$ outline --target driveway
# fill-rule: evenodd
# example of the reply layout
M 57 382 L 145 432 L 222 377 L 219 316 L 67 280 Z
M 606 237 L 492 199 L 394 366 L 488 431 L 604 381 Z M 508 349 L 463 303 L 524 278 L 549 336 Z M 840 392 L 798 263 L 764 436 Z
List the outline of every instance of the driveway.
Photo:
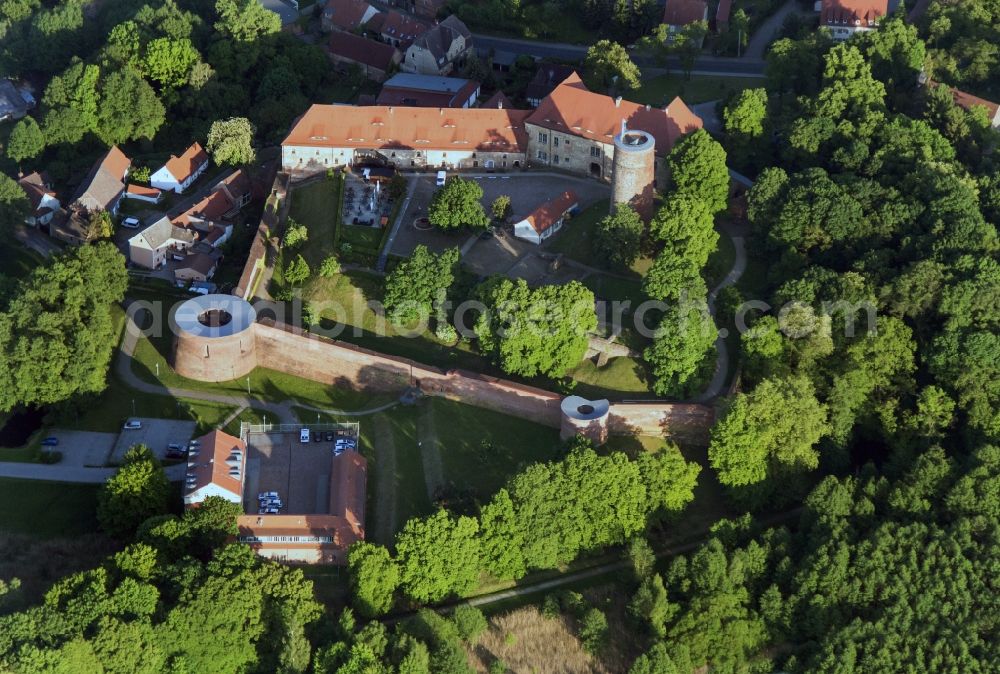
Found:
M 741 58 L 751 61 L 761 61 L 768 47 L 778 34 L 785 20 L 790 14 L 797 13 L 807 15 L 800 8 L 798 0 L 787 0 L 784 5 L 762 23 L 758 29 L 751 37 Z

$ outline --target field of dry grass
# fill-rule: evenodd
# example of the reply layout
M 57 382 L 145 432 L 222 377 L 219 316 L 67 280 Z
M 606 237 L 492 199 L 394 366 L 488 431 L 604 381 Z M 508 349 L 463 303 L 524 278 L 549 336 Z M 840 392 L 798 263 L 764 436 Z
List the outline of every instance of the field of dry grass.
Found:
M 634 655 L 627 645 L 632 639 L 621 620 L 616 602 L 600 593 L 587 592 L 592 603 L 608 613 L 609 629 L 607 644 L 600 654 L 593 656 L 585 651 L 575 633 L 575 627 L 569 617 L 547 618 L 534 606 L 529 606 L 491 617 L 488 631 L 483 635 L 476 646 L 470 648 L 470 659 L 477 672 L 487 673 L 489 665 L 498 659 L 506 664 L 509 672 L 516 674 L 625 674 Z

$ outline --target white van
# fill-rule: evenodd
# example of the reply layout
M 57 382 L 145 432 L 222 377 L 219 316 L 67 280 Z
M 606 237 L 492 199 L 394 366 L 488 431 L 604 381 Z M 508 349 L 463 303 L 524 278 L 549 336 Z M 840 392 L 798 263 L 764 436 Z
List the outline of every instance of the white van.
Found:
M 442 170 L 437 172 L 436 181 L 436 186 L 444 186 L 446 182 L 447 176 L 447 172 Z
M 121 223 L 123 227 L 134 229 L 139 228 L 140 222 L 137 218 L 129 216 L 123 219 Z
M 302 428 L 300 431 L 300 443 L 310 443 L 310 430 L 307 428 Z

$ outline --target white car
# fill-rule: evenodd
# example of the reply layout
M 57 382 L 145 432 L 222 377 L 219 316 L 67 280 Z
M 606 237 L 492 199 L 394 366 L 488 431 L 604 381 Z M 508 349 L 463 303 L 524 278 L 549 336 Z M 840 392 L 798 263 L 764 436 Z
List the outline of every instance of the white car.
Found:
M 300 443 L 310 443 L 310 430 L 307 428 L 302 428 L 300 431 Z
M 140 225 L 140 220 L 134 217 L 130 216 L 124 218 L 121 223 L 122 226 L 128 228 L 133 229 L 137 229 Z
M 436 186 L 440 187 L 445 185 L 447 177 L 446 171 L 438 171 L 436 177 Z
M 142 428 L 142 423 L 138 420 L 129 420 L 123 425 L 123 430 L 137 430 Z

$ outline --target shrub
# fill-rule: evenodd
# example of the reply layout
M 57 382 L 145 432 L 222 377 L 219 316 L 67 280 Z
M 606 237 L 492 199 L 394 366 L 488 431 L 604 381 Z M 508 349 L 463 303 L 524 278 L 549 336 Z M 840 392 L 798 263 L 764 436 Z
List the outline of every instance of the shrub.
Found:
M 324 278 L 329 278 L 341 273 L 342 267 L 339 261 L 335 256 L 331 255 L 324 259 L 321 263 L 319 270 L 319 275 Z
M 590 608 L 580 621 L 579 632 L 579 636 L 585 650 L 592 654 L 597 652 L 602 646 L 607 635 L 608 627 L 607 619 L 604 613 L 596 608 Z
M 463 640 L 470 644 L 475 643 L 482 634 L 487 629 L 488 624 L 486 619 L 481 610 L 467 604 L 456 607 L 453 616 L 453 620 Z

